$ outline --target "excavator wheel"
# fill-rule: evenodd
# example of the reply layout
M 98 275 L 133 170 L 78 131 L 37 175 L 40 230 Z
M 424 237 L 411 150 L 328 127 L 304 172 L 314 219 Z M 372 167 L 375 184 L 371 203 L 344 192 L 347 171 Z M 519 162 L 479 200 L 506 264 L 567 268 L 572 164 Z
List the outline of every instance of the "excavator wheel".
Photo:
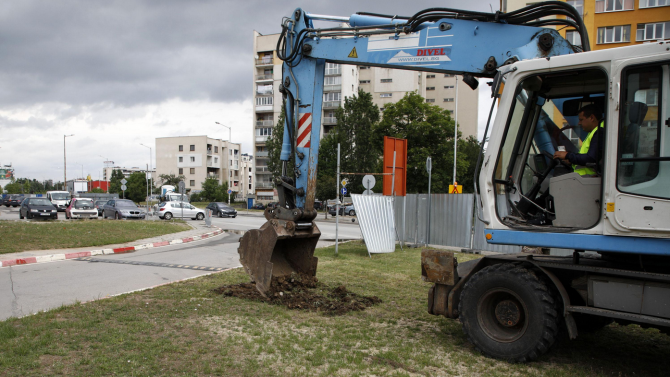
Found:
M 261 228 L 247 231 L 241 239 L 238 251 L 241 263 L 261 294 L 265 297 L 270 292 L 273 278 L 288 277 L 294 274 L 301 274 L 315 277 L 318 259 L 313 255 L 320 235 L 318 227 L 313 223 L 298 223 L 291 221 L 273 219 L 266 222 Z M 265 216 L 272 215 L 271 209 L 266 209 Z

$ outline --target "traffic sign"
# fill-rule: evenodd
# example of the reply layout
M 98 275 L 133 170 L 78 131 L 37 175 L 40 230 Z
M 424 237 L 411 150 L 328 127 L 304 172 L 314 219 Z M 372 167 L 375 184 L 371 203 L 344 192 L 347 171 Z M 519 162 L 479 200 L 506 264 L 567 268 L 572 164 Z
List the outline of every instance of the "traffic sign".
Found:
M 121 186 L 122 191 L 125 191 L 127 188 L 128 187 L 124 184 L 122 185 Z
M 125 185 L 127 182 L 128 181 L 124 178 L 120 181 L 122 185 Z
M 373 191 L 369 189 L 365 189 L 367 190 L 364 190 L 363 195 L 364 195 L 368 196 L 373 194 Z
M 341 190 L 341 194 L 343 195 L 347 195 L 348 191 L 346 187 L 342 187 Z
M 449 194 L 462 194 L 462 185 L 458 185 L 449 185 Z
M 227 192 L 228 194 L 232 194 L 232 190 L 230 189 L 228 189 Z
M 348 183 L 348 178 L 347 180 L 346 178 L 341 181 L 342 186 L 346 186 Z
M 426 169 L 428 173 L 430 173 L 432 169 L 432 161 L 431 157 L 428 157 L 426 161 Z
M 180 194 L 184 194 L 185 190 L 185 183 L 184 181 L 180 181 L 178 184 L 179 192 Z
M 362 182 L 364 187 L 369 190 L 372 190 L 376 183 L 375 177 L 372 175 L 365 175 L 363 178 L 363 182 Z

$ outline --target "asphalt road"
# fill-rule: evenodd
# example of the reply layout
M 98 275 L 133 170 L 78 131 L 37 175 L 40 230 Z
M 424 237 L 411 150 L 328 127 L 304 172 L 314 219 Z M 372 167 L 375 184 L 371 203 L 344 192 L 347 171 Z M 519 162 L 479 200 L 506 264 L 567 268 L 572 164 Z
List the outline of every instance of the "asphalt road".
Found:
M 19 317 L 73 303 L 78 301 L 84 302 L 185 279 L 199 276 L 216 271 L 240 266 L 237 250 L 240 234 L 225 234 L 201 241 L 152 249 L 140 250 L 134 253 L 98 256 L 87 260 L 71 260 L 39 264 L 33 264 L 0 268 L 0 321 L 14 316 Z M 242 231 L 260 227 L 266 220 L 260 215 L 241 215 L 235 218 L 212 218 L 213 225 L 225 229 Z M 339 234 L 341 239 L 355 239 L 362 237 L 357 223 L 353 223 L 349 220 L 340 224 Z M 335 222 L 316 221 L 322 233 L 321 240 L 329 240 L 335 238 Z M 18 219 L 18 211 L 6 211 L 4 206 L 0 211 L 0 220 Z M 320 247 L 332 242 L 320 241 Z

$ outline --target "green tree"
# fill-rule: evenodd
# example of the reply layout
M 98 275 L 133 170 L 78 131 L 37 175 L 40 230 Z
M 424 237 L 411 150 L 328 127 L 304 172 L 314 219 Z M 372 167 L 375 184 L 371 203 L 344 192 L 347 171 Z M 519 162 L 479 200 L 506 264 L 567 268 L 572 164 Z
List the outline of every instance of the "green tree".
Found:
M 165 185 L 171 185 L 177 187 L 178 187 L 179 182 L 184 181 L 185 177 L 182 175 L 175 176 L 174 174 L 161 174 L 159 177 L 162 183 L 160 184 Z
M 8 184 L 5 187 L 6 192 L 7 190 L 7 194 L 19 194 L 23 193 L 23 185 L 13 178 L 12 177 L 12 182 Z
M 453 172 L 454 122 L 448 111 L 436 106 L 425 103 L 425 99 L 414 91 L 406 94 L 403 98 L 396 103 L 386 105 L 382 120 L 375 129 L 376 134 L 405 139 L 408 141 L 407 181 L 407 191 L 413 193 L 427 192 L 428 174 L 425 168 L 426 159 L 430 156 L 432 160 L 432 184 L 431 191 L 436 193 L 447 192 L 452 179 Z M 457 160 L 457 177 L 465 177 L 469 164 L 464 156 Z M 380 151 L 383 146 L 383 141 L 381 137 L 375 140 Z
M 272 133 L 266 142 L 266 146 L 268 153 L 267 167 L 272 174 L 272 178 L 280 177 L 282 169 L 282 162 L 280 158 L 282 148 L 285 120 L 286 114 L 285 109 L 285 105 L 282 105 L 281 111 L 276 123 L 272 129 Z M 289 177 L 293 177 L 294 165 L 294 156 L 291 156 L 287 167 L 287 173 Z
M 125 192 L 125 197 L 139 203 L 145 201 L 147 194 L 147 184 L 146 177 L 145 173 L 135 172 L 130 175 L 127 180 L 127 189 Z
M 100 188 L 96 187 L 97 188 L 93 188 L 88 192 L 91 193 L 105 193 L 105 191 Z
M 202 190 L 199 194 L 200 201 L 207 201 L 228 202 L 228 196 L 227 192 L 229 183 L 225 182 L 221 185 L 216 178 L 207 178 L 202 184 Z
M 464 140 L 459 140 L 457 155 L 459 160 L 465 160 L 468 164 L 466 172 L 457 178 L 458 183 L 463 186 L 463 193 L 474 193 L 474 178 L 479 176 L 479 171 L 475 171 L 477 160 L 480 153 L 480 144 L 476 137 L 470 136 Z M 479 169 L 481 171 L 481 165 Z
M 115 168 L 112 172 L 110 179 L 109 188 L 109 193 L 116 193 L 120 195 L 122 194 L 121 186 L 121 182 L 120 182 L 124 177 L 123 173 L 119 170 Z

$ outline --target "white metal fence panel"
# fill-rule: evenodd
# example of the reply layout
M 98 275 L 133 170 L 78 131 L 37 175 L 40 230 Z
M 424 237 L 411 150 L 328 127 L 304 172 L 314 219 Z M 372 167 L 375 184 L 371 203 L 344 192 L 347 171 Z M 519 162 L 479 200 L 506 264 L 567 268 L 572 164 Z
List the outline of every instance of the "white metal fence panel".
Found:
M 395 251 L 395 246 L 396 234 L 393 201 L 393 197 L 386 196 L 368 195 L 369 196 L 351 194 L 362 235 L 369 253 L 389 253 Z
M 473 194 L 461 194 L 457 195 L 443 194 L 432 194 L 430 204 L 431 210 L 430 233 L 429 244 L 446 245 L 456 247 L 469 248 L 471 243 L 472 216 L 473 214 Z

